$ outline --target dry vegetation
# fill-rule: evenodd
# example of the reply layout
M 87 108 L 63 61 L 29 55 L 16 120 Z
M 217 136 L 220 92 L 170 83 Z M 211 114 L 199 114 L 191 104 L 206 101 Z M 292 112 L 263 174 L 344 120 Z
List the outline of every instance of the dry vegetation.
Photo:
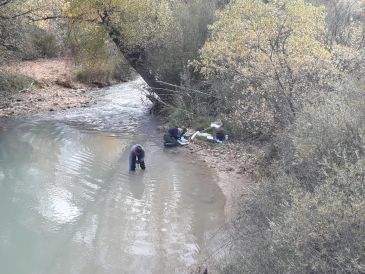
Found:
M 19 62 L 1 66 L 2 72 L 0 79 L 4 91 L 0 92 L 0 116 L 24 115 L 29 113 L 36 112 L 62 110 L 75 107 L 88 106 L 92 100 L 87 94 L 88 87 L 76 81 L 74 73 L 75 67 L 71 61 L 56 59 L 42 60 Z

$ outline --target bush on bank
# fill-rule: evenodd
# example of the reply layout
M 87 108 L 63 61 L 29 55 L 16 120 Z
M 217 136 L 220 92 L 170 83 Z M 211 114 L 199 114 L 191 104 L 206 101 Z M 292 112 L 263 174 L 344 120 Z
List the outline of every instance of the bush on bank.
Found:
M 34 80 L 28 77 L 22 75 L 6 73 L 0 73 L 0 93 L 5 94 L 9 94 L 20 91 L 29 87 Z
M 365 180 L 365 124 L 364 120 L 365 92 L 353 92 L 324 99 L 320 104 L 305 107 L 292 127 L 277 137 L 274 142 L 275 152 L 270 164 L 262 169 L 261 176 L 251 190 L 250 195 L 242 198 L 239 216 L 232 228 L 232 251 L 228 256 L 227 263 L 221 270 L 228 273 L 362 273 L 365 268 L 365 260 L 364 256 L 365 246 L 364 236 L 365 212 L 364 186 Z

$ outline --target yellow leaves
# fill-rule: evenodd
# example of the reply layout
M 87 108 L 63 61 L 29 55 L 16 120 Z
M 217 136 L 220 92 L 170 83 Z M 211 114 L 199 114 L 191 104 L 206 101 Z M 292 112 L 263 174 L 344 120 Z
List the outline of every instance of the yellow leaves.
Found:
M 102 24 L 103 16 L 108 15 L 111 24 L 121 32 L 123 36 L 123 43 L 130 47 L 137 46 L 147 47 L 150 46 L 162 45 L 168 41 L 175 41 L 179 39 L 179 27 L 174 20 L 167 0 L 158 1 L 156 0 L 111 0 L 107 1 L 97 0 L 66 0 L 63 11 L 66 16 L 80 20 Z
M 210 28 L 211 32 L 211 36 L 202 49 L 201 54 L 202 59 L 208 59 L 206 70 L 211 68 L 215 70 L 219 67 L 223 70 L 227 67 L 235 67 L 237 71 L 241 71 L 240 67 L 244 66 L 255 67 L 255 72 L 260 71 L 267 73 L 267 70 L 271 70 L 277 65 L 271 64 L 277 60 L 284 59 L 297 66 L 309 60 L 316 58 L 330 58 L 330 54 L 322 43 L 316 39 L 323 34 L 325 24 L 324 19 L 324 11 L 322 7 L 315 7 L 307 3 L 303 0 L 281 0 L 271 1 L 267 5 L 260 0 L 239 0 L 230 5 L 218 14 L 219 19 Z
M 201 51 L 200 62 L 196 65 L 201 74 L 213 83 L 223 82 L 217 86 L 229 86 L 225 92 L 238 100 L 232 100 L 231 105 L 237 112 L 237 118 L 254 132 L 265 130 L 274 124 L 275 119 L 290 119 L 293 112 L 300 107 L 300 101 L 315 84 L 322 85 L 323 77 L 332 70 L 330 63 L 331 53 L 327 50 L 325 44 L 318 38 L 324 36 L 325 26 L 325 16 L 323 7 L 314 7 L 303 0 L 272 0 L 265 4 L 262 0 L 236 0 L 230 4 L 222 11 L 218 13 L 218 20 L 210 26 L 210 35 Z

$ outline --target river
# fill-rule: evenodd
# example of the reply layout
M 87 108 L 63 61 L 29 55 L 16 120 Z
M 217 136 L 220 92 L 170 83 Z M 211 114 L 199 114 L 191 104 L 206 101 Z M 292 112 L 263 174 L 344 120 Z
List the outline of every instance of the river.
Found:
M 157 118 L 148 115 L 147 108 L 141 101 L 141 88 L 143 82 L 139 80 L 102 89 L 94 92 L 97 102 L 94 106 L 61 112 L 39 114 L 21 118 L 0 120 L 0 274 L 74 274 L 151 273 L 190 273 L 191 267 L 204 257 L 211 244 L 209 238 L 224 223 L 224 196 L 217 185 L 216 178 L 198 160 L 188 156 L 184 148 L 163 149 L 162 136 L 156 129 L 159 122 Z M 138 170 L 134 173 L 128 173 L 128 156 L 131 145 L 141 143 L 146 151 L 146 171 Z

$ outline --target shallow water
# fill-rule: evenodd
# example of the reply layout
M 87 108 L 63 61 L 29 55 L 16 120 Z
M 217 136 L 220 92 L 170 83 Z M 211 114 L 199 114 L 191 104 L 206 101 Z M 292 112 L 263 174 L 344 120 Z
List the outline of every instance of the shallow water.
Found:
M 0 273 L 38 273 L 76 273 L 189 273 L 189 268 L 203 256 L 210 243 L 208 239 L 223 223 L 224 198 L 213 176 L 203 166 L 187 157 L 183 157 L 182 148 L 166 149 L 162 148 L 162 135 L 156 131 L 157 119 L 147 115 L 146 108 L 141 104 L 140 81 L 135 81 L 94 92 L 99 102 L 92 107 L 51 114 L 36 115 L 26 119 L 0 120 Z M 146 149 L 146 171 L 137 170 L 134 174 L 128 173 L 128 152 L 134 143 L 141 143 Z

